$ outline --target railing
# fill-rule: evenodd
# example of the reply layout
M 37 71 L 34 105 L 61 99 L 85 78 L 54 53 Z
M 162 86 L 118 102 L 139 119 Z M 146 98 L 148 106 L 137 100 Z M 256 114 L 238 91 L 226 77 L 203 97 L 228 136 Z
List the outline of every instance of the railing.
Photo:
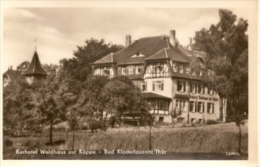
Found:
M 152 78 L 165 77 L 169 77 L 170 75 L 170 73 L 168 72 L 162 72 L 158 73 L 146 73 L 144 76 L 144 78 Z

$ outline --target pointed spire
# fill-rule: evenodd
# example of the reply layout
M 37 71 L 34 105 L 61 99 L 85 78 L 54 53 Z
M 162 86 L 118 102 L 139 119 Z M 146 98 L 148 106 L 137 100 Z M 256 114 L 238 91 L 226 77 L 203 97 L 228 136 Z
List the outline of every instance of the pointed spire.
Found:
M 37 41 L 35 37 L 35 52 L 37 49 Z
M 35 50 L 32 60 L 29 67 L 26 71 L 21 74 L 24 75 L 45 75 L 45 76 L 47 75 L 46 71 L 42 68 L 38 55 L 37 51 Z

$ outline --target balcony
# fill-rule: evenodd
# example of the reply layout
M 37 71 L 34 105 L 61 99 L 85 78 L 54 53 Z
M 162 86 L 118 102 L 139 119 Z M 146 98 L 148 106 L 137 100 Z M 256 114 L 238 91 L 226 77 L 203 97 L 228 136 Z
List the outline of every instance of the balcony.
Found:
M 144 78 L 157 78 L 170 77 L 170 73 L 168 72 L 161 72 L 157 73 L 148 73 L 144 74 Z

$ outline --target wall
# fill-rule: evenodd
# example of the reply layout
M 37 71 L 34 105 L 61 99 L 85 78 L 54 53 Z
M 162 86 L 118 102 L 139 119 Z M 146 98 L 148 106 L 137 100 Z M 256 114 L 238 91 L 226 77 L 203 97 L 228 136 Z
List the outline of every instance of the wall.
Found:
M 145 79 L 146 82 L 147 80 L 147 92 L 151 92 L 161 95 L 171 98 L 172 98 L 172 81 L 170 77 L 166 78 L 153 78 Z M 163 81 L 164 85 L 164 87 L 162 91 L 153 91 L 153 81 Z

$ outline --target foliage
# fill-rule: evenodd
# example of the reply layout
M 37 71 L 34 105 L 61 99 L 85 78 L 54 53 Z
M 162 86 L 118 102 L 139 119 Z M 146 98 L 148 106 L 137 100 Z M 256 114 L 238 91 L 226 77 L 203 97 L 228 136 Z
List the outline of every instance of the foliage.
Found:
M 213 86 L 221 96 L 227 98 L 230 106 L 231 112 L 229 115 L 242 115 L 248 112 L 248 37 L 246 33 L 248 25 L 247 21 L 241 18 L 237 20 L 236 16 L 230 11 L 222 9 L 219 10 L 220 21 L 216 25 L 212 25 L 208 30 L 204 28 L 200 31 L 196 33 L 195 40 L 195 49 L 204 51 L 207 53 L 207 57 L 204 60 L 204 67 L 201 68 L 204 72 L 204 79 L 208 84 Z
M 116 52 L 123 48 L 120 46 L 109 43 L 107 45 L 103 39 L 99 40 L 97 40 L 92 38 L 90 39 L 85 41 L 85 46 L 77 46 L 77 50 L 75 51 L 74 52 L 74 57 L 71 59 L 65 59 L 61 60 L 61 63 L 63 67 L 67 74 L 68 74 L 75 79 L 83 82 L 87 79 L 89 74 L 91 74 L 91 63 L 92 63 L 102 58 L 112 52 Z
M 76 105 L 79 110 L 80 115 L 85 116 L 87 115 L 91 117 L 100 116 L 98 117 L 103 118 L 105 110 L 106 116 L 109 114 L 121 116 L 125 111 L 137 111 L 146 112 L 149 106 L 147 102 L 141 97 L 141 92 L 135 89 L 135 86 L 129 78 L 125 76 L 118 76 L 111 79 L 107 77 L 103 76 L 90 76 L 85 82 L 83 88 Z
M 33 90 L 29 85 L 27 85 L 23 78 L 20 78 L 13 82 L 10 82 L 3 90 L 3 123 L 4 127 L 16 128 L 20 129 L 23 128 L 25 120 L 35 115 L 34 107 L 33 107 L 31 94 Z
M 61 85 L 55 77 L 56 76 L 49 75 L 42 83 L 41 87 L 38 88 L 33 94 L 33 102 L 35 106 L 41 114 L 46 120 L 46 123 L 50 124 L 50 144 L 52 144 L 52 129 L 54 124 L 58 122 L 57 119 L 61 119 L 66 117 L 64 112 L 66 107 L 62 97 L 64 88 L 62 84 Z
M 105 105 L 102 97 L 101 94 L 103 88 L 109 81 L 110 80 L 106 77 L 102 76 L 90 76 L 84 83 L 84 87 L 81 92 L 77 105 L 78 105 L 79 111 L 81 115 L 86 115 L 93 116 L 97 113 L 95 112 L 101 112 L 105 109 Z
M 5 147 L 9 147 L 13 146 L 13 142 L 10 140 L 6 138 L 5 137 L 3 144 Z

